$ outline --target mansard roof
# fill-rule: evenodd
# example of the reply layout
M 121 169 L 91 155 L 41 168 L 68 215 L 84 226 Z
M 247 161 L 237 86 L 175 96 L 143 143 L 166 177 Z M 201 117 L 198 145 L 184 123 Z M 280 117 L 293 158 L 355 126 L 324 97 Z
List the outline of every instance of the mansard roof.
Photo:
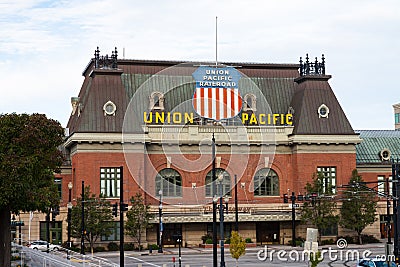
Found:
M 192 99 L 196 83 L 191 75 L 198 66 L 216 64 L 208 62 L 193 62 L 117 59 L 115 50 L 111 58 L 100 58 L 98 54 L 89 63 L 83 72 L 85 78 L 79 93 L 76 107 L 71 115 L 67 126 L 71 134 L 78 132 L 122 132 L 125 112 L 129 103 L 137 92 L 145 87 L 148 91 L 148 96 L 135 103 L 140 110 L 148 110 L 150 93 L 171 88 L 164 94 L 165 112 L 172 111 L 181 103 L 188 102 Z M 253 63 L 221 62 L 220 64 L 234 67 L 247 77 L 249 81 L 257 86 L 261 95 L 259 98 L 265 98 L 266 106 L 257 106 L 257 113 L 270 113 L 285 114 L 294 110 L 293 124 L 294 128 L 293 134 L 355 134 L 334 94 L 327 81 L 330 76 L 305 73 L 301 77 L 299 71 L 299 64 L 275 64 Z M 330 110 L 329 117 L 321 119 L 318 115 L 318 107 L 324 103 Z M 104 108 L 107 102 L 112 102 L 117 110 L 111 115 L 106 114 Z M 242 98 L 246 92 L 247 87 L 243 86 L 245 92 L 241 92 Z

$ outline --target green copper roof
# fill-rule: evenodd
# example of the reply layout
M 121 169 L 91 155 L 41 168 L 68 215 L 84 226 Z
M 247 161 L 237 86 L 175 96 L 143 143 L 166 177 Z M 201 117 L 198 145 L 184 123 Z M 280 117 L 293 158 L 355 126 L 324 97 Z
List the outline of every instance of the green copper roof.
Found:
M 389 163 L 381 160 L 380 154 L 382 150 L 386 149 L 390 151 L 391 157 L 395 159 L 400 158 L 400 131 L 392 130 L 358 130 L 354 132 L 359 134 L 362 141 L 360 144 L 356 145 L 356 158 L 357 164 L 386 164 Z

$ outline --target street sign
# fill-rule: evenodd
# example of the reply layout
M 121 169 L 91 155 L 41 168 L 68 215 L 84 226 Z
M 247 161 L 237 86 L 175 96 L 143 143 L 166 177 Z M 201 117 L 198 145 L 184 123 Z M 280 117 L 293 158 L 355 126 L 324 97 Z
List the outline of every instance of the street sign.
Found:
M 11 221 L 11 226 L 24 226 L 24 221 Z
M 294 208 L 299 208 L 300 206 L 300 204 L 294 204 Z M 292 208 L 292 204 L 289 204 L 289 208 Z

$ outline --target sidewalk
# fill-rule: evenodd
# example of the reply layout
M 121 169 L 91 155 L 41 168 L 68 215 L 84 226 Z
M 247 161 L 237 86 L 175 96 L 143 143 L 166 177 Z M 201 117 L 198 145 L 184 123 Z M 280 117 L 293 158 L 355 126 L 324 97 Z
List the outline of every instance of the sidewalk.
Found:
M 286 250 L 284 251 L 295 250 L 302 251 L 304 247 L 293 247 L 288 245 L 261 245 L 254 247 L 246 248 L 246 252 L 257 252 L 265 248 L 265 246 L 269 249 L 280 250 Z M 212 248 L 188 247 L 181 247 L 181 255 L 200 254 L 212 254 L 213 250 Z M 346 247 L 349 249 L 359 249 L 380 248 L 384 248 L 385 243 L 374 243 L 361 245 L 357 244 L 350 244 Z M 125 251 L 125 255 L 138 256 L 150 256 L 157 255 L 160 253 L 155 250 L 151 253 L 147 250 L 140 251 Z M 177 255 L 179 251 L 178 247 L 167 247 L 163 249 L 163 255 Z M 113 251 L 111 252 L 101 252 L 95 253 L 95 256 L 108 255 L 119 255 L 119 251 Z M 321 249 L 326 249 L 330 248 L 337 249 L 336 244 L 331 245 L 318 246 Z M 228 247 L 224 249 L 229 252 L 229 248 Z M 217 249 L 220 251 L 220 248 Z

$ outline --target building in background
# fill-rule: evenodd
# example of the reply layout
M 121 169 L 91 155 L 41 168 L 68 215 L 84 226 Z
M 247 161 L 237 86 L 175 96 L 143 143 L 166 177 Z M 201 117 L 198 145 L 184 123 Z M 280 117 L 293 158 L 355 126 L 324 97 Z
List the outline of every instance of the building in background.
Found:
M 400 128 L 400 104 L 394 104 L 393 106 L 394 110 L 394 114 L 395 126 L 395 130 L 399 130 Z
M 400 131 L 394 130 L 361 130 L 356 132 L 360 135 L 362 142 L 356 146 L 357 156 L 357 169 L 359 173 L 368 184 L 368 186 L 377 192 L 378 200 L 377 220 L 373 225 L 366 228 L 365 233 L 377 235 L 377 229 L 379 229 L 379 238 L 386 238 L 387 236 L 386 220 L 387 216 L 387 191 L 392 196 L 392 160 L 400 159 Z M 391 233 L 393 236 L 394 232 L 392 229 Z M 392 214 L 392 209 L 390 209 L 390 213 Z

